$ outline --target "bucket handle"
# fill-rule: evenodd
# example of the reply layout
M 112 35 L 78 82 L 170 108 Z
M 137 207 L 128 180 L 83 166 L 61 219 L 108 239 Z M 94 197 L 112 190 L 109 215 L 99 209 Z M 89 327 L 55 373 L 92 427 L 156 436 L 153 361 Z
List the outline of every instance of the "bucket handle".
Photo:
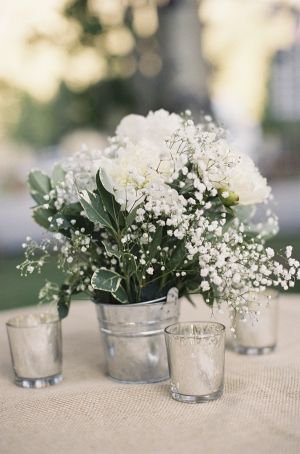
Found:
M 147 305 L 145 304 L 150 304 L 158 302 L 163 302 L 163 304 L 172 303 L 176 302 L 178 299 L 178 290 L 175 286 L 168 291 L 168 292 L 166 297 L 162 297 L 149 301 L 147 301 L 140 304 L 142 304 Z
M 166 303 L 173 303 L 177 301 L 178 299 L 178 289 L 175 287 L 174 287 L 170 289 L 167 294 Z

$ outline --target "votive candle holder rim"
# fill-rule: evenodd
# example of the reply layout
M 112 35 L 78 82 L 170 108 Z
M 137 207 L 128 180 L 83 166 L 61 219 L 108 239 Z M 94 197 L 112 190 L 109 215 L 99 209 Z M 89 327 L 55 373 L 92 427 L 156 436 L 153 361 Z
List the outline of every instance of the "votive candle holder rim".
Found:
M 48 315 L 52 315 L 53 319 L 43 321 L 37 324 L 33 325 L 19 325 L 14 322 L 18 316 L 19 315 L 17 315 L 7 320 L 6 325 L 7 327 L 19 329 L 28 329 L 39 328 L 43 325 L 49 325 L 55 323 L 62 321 L 61 320 L 58 315 L 54 314 L 50 312 L 30 312 L 32 313 L 25 314 L 21 314 L 21 316 L 24 316 L 29 317 L 33 315 L 37 315 L 41 316 Z
M 168 326 L 164 329 L 164 332 L 168 335 L 180 338 L 200 339 L 218 336 L 222 335 L 225 330 L 225 326 L 222 324 L 218 322 L 206 321 L 186 321 L 182 322 L 177 322 Z M 189 325 L 187 324 L 196 325 L 215 325 L 219 326 L 219 332 L 208 333 L 202 334 L 178 334 L 171 331 L 173 327 L 181 325 L 181 326 L 185 325 Z

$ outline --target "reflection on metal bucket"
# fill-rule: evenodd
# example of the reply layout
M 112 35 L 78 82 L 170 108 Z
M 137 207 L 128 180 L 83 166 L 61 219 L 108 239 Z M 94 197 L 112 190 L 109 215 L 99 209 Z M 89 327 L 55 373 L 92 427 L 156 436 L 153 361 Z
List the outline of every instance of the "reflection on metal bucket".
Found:
M 148 383 L 161 381 L 169 378 L 169 373 L 164 333 L 164 328 L 178 320 L 180 308 L 177 289 L 171 289 L 166 298 L 135 304 L 96 304 L 97 315 L 105 348 L 108 374 L 113 378 L 119 381 L 131 383 Z

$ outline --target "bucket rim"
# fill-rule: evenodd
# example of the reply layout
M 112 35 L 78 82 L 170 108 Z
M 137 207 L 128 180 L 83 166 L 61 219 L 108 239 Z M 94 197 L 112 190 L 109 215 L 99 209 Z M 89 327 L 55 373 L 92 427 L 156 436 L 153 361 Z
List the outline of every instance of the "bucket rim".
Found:
M 116 307 L 120 308 L 121 307 L 139 307 L 151 304 L 164 303 L 168 302 L 167 301 L 167 296 L 165 296 L 156 299 L 138 303 L 105 303 L 100 301 L 98 302 L 94 299 L 91 300 L 95 303 L 93 304 L 105 306 Z

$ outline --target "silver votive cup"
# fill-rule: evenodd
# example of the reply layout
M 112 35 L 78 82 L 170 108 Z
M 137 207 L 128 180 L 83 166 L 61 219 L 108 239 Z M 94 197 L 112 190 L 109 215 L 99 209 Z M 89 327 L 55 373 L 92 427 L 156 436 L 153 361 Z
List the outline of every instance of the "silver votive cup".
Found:
M 225 348 L 225 326 L 217 322 L 202 322 L 188 322 L 176 323 L 167 327 L 165 331 L 171 382 L 171 394 L 172 398 L 181 402 L 190 403 L 199 403 L 217 399 L 223 394 Z
M 6 323 L 13 368 L 15 377 L 15 384 L 25 388 L 40 388 L 59 383 L 62 379 L 62 342 L 61 323 L 57 315 L 49 313 L 36 313 L 32 314 L 15 316 Z
M 248 301 L 248 309 L 246 313 L 241 314 L 237 311 L 233 324 L 234 330 L 233 349 L 240 354 L 253 355 L 259 355 L 271 353 L 276 347 L 277 342 L 278 320 L 278 301 L 279 297 L 277 292 L 270 290 L 266 292 L 254 293 L 247 297 Z

